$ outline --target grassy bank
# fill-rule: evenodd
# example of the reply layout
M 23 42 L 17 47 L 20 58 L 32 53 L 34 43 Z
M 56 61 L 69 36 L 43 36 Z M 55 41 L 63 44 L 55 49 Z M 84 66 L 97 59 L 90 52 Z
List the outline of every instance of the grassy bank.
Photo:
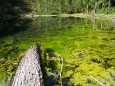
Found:
M 96 14 L 89 13 L 89 14 L 80 13 L 78 14 L 61 14 L 58 16 L 65 17 L 74 17 L 87 18 L 93 18 L 103 20 L 108 20 L 114 22 L 115 22 L 115 13 L 111 14 L 100 14 L 96 13 L 98 14 L 94 13 Z

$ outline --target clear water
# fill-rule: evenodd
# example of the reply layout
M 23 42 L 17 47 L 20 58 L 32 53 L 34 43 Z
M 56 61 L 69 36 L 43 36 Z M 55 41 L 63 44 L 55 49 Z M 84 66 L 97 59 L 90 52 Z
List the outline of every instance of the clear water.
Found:
M 64 58 L 64 67 L 62 73 L 63 85 L 67 86 L 67 84 L 79 85 L 81 84 L 84 86 L 94 86 L 100 85 L 93 79 L 95 78 L 104 84 L 109 84 L 112 86 L 114 86 L 115 82 L 115 25 L 110 22 L 103 20 L 97 20 L 84 18 L 64 17 L 37 17 L 39 18 L 27 19 L 21 19 L 10 21 L 5 24 L 7 26 L 2 26 L 1 32 L 0 36 L 0 81 L 1 85 L 8 82 L 15 71 L 19 61 L 24 52 L 30 47 L 34 45 L 36 43 L 40 43 L 43 52 L 43 58 L 44 58 L 44 54 L 48 53 L 48 55 L 47 59 L 44 59 L 44 64 L 45 68 L 50 71 L 47 71 L 50 76 L 50 72 L 58 71 L 59 73 L 60 67 L 60 62 L 55 59 L 50 57 L 54 57 L 50 53 L 56 53 L 60 55 Z M 89 80 L 88 81 L 88 75 L 94 77 Z M 50 86 L 51 86 L 51 83 L 54 84 L 54 82 L 50 81 Z M 57 81 L 59 81 L 58 78 Z

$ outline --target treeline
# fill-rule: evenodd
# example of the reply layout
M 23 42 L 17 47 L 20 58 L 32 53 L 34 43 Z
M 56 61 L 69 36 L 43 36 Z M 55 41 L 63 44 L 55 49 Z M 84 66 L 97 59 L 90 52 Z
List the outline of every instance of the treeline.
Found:
M 32 1 L 28 0 L 31 1 L 28 3 L 31 3 L 31 7 L 33 11 L 34 12 L 40 14 L 53 14 L 68 13 L 72 14 L 75 13 L 81 13 L 85 12 L 87 13 L 92 11 L 95 12 L 99 9 L 104 10 L 102 9 L 114 7 L 115 5 L 115 1 L 113 0 L 30 0 Z
M 31 9 L 28 4 L 26 0 L 0 0 L 0 17 L 3 17 L 12 15 L 16 15 L 16 16 L 22 13 L 30 12 Z
M 98 8 L 99 9 L 103 9 L 102 10 L 106 8 L 110 8 L 115 6 L 115 0 L 0 0 L 0 15 L 11 14 L 20 14 L 20 13 L 24 14 L 31 11 L 31 12 L 39 14 L 53 14 L 68 13 L 72 14 L 75 13 L 80 13 L 87 12 L 85 13 L 92 12 L 96 12 Z

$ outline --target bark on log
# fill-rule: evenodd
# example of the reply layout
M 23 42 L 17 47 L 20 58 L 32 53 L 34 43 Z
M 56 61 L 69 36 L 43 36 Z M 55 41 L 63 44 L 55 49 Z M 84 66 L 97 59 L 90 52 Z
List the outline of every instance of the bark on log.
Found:
M 13 78 L 13 80 L 11 86 L 44 86 L 43 80 L 43 76 L 40 64 L 40 55 L 39 53 L 41 52 L 37 51 L 41 49 L 40 48 L 38 44 L 36 44 L 36 45 L 27 50 L 27 52 L 23 55 L 21 60 L 19 64 L 16 72 Z

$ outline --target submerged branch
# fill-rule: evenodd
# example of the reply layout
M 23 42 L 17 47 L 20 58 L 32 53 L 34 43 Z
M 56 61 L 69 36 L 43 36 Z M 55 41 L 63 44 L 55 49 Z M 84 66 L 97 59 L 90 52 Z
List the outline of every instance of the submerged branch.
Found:
M 95 80 L 100 86 L 107 86 L 105 85 L 101 82 L 92 76 L 88 76 L 87 79 L 91 79 L 91 78 Z
M 59 60 L 60 58 L 61 67 L 59 75 L 60 79 L 60 85 L 63 86 L 62 83 L 62 72 L 64 63 L 63 58 L 62 56 L 56 53 L 55 53 L 57 57 L 58 55 Z

